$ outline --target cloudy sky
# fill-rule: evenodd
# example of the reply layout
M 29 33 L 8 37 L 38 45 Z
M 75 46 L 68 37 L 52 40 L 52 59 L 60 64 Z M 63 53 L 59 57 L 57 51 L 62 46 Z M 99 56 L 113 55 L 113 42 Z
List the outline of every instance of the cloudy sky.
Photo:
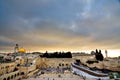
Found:
M 14 45 L 17 43 L 24 48 L 29 51 L 47 51 L 45 50 L 52 51 L 72 51 L 91 50 L 95 50 L 96 48 L 104 50 L 106 49 L 113 50 L 119 50 L 120 48 L 120 36 L 119 38 L 120 32 L 120 0 L 0 0 L 0 51 L 13 51 Z

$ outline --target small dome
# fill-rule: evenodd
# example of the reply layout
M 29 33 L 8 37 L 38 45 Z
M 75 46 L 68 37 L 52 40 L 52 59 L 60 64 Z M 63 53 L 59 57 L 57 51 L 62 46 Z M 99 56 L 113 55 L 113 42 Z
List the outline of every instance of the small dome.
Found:
M 25 49 L 24 48 L 20 48 L 19 47 L 18 52 L 23 53 L 25 53 Z

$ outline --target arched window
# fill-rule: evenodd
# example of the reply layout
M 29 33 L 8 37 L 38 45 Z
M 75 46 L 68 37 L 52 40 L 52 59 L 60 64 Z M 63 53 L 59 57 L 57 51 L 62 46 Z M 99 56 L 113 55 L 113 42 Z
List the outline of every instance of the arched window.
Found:
M 2 79 L 5 80 L 6 80 L 6 78 Z
M 17 64 L 17 66 L 20 66 L 20 64 Z
M 12 74 L 11 79 L 13 79 L 13 75 Z
M 10 77 L 8 77 L 7 80 L 10 80 Z
M 16 73 L 15 76 L 16 78 Z
M 17 76 L 19 76 L 19 73 L 17 73 Z
M 56 67 L 59 68 L 59 66 Z
M 61 66 L 61 63 L 59 63 L 59 66 Z
M 24 75 L 24 72 L 21 72 L 21 75 Z

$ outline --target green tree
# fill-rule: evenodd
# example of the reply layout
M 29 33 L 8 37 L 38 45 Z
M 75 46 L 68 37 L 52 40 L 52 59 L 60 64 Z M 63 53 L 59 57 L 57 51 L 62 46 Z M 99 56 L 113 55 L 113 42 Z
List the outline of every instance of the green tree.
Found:
M 98 61 L 103 61 L 103 57 L 104 58 L 101 52 L 101 50 L 98 51 L 100 52 L 98 52 L 97 48 L 96 51 L 95 56 Z

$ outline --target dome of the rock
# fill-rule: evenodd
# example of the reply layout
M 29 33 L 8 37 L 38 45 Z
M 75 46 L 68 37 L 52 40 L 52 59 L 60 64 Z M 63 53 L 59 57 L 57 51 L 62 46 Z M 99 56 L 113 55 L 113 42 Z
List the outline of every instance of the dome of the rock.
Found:
M 23 53 L 25 53 L 25 49 L 24 48 L 20 48 L 19 47 L 18 52 Z

